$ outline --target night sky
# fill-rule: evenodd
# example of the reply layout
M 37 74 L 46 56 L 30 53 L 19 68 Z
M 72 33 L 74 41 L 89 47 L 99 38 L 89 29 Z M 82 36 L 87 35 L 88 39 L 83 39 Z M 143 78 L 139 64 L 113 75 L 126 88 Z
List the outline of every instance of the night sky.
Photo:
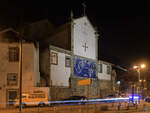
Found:
M 87 7 L 86 9 L 86 13 L 93 25 L 98 27 L 98 31 L 100 35 L 99 46 L 99 58 L 101 59 L 105 59 L 113 63 L 118 64 L 126 68 L 131 68 L 134 64 L 146 63 L 148 66 L 150 63 L 150 16 L 146 15 L 149 10 L 149 8 L 101 8 L 97 4 L 99 3 L 94 2 L 90 1 L 92 2 L 86 2 Z M 15 27 L 22 23 L 32 22 L 48 18 L 54 25 L 58 26 L 64 23 L 69 20 L 70 9 L 72 9 L 74 13 L 74 17 L 80 17 L 83 13 L 83 8 L 81 4 L 83 2 L 71 2 L 62 6 L 59 5 L 62 3 L 55 5 L 57 4 L 51 4 L 40 2 L 39 3 L 31 1 L 30 2 L 26 1 L 14 2 L 16 1 L 9 2 L 5 2 L 0 8 L 0 25 L 7 26 L 11 26 Z M 50 7 L 52 6 L 57 6 L 54 8 Z

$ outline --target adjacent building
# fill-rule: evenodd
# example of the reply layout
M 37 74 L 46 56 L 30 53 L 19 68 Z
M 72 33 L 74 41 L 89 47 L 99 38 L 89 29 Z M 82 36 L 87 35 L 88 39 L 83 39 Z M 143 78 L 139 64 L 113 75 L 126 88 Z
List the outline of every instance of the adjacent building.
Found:
M 115 73 L 112 69 L 113 64 L 108 62 L 99 60 L 98 63 L 98 79 L 100 80 L 99 84 L 100 90 L 100 96 L 105 96 L 109 94 L 113 94 L 115 89 L 115 76 L 114 72 Z
M 15 99 L 18 98 L 19 94 L 19 83 L 20 79 L 19 68 L 19 44 L 20 36 L 18 36 L 18 33 L 12 29 L 6 29 L 0 32 L 0 66 L 1 64 L 0 71 L 0 107 L 4 107 L 12 105 L 10 103 L 10 102 L 14 102 Z M 22 93 L 28 93 L 34 91 L 42 90 L 47 92 L 48 93 L 49 88 L 38 88 L 36 87 L 40 81 L 39 62 L 39 45 L 37 42 L 27 41 L 23 41 L 22 46 Z

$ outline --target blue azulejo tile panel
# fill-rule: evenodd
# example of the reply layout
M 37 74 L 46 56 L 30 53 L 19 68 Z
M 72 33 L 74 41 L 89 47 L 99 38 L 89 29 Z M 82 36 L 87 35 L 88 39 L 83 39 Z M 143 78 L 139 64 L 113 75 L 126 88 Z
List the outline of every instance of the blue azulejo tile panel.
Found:
M 77 76 L 89 78 L 96 78 L 96 63 L 92 61 L 88 61 L 87 59 L 83 59 L 76 57 L 74 57 L 74 75 Z

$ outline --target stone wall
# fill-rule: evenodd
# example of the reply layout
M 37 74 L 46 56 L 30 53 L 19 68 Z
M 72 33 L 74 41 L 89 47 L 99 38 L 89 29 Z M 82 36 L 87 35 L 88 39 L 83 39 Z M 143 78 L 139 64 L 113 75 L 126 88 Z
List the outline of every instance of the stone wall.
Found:
M 52 100 L 60 100 L 66 98 L 70 96 L 87 96 L 87 86 L 85 85 L 79 86 L 77 81 L 82 80 L 86 78 L 76 77 L 71 77 L 69 82 L 70 82 L 70 87 L 58 87 L 54 86 L 50 88 L 51 101 Z M 112 88 L 111 81 L 105 80 L 91 79 L 91 83 L 92 84 L 88 85 L 88 96 L 90 99 L 93 98 L 98 98 L 106 96 L 109 94 L 113 93 L 112 90 Z
M 71 95 L 72 97 L 72 93 L 71 88 L 64 87 L 54 86 L 50 88 L 50 93 L 52 102 L 54 100 L 59 100 L 70 97 Z
M 100 91 L 100 96 L 103 97 L 113 93 L 112 86 L 112 85 L 111 81 L 107 80 L 101 80 L 99 81 Z
M 78 81 L 81 80 L 85 79 L 87 78 L 75 77 L 71 77 L 70 80 L 70 84 L 72 91 L 73 95 L 82 96 L 87 96 L 87 86 L 86 85 L 80 86 L 78 85 Z M 99 90 L 99 80 L 97 79 L 91 79 L 91 83 L 92 84 L 88 85 L 88 97 L 91 98 L 96 98 L 100 96 L 99 93 L 100 95 Z
M 71 77 L 70 80 L 70 87 L 58 87 L 54 86 L 50 88 L 51 101 L 52 100 L 59 100 L 72 96 L 87 96 L 87 87 L 86 85 L 80 86 L 78 85 L 78 81 L 81 80 L 85 79 L 86 78 L 75 77 Z M 99 80 L 95 79 L 92 79 L 91 81 L 91 85 L 88 86 L 88 97 L 91 98 L 96 98 L 100 97 L 100 93 L 99 90 L 100 92 L 99 84 Z

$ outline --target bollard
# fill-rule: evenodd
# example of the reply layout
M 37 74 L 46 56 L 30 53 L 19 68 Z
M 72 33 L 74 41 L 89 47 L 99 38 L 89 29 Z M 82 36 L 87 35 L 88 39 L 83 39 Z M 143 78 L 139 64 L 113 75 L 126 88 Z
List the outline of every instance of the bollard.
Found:
M 82 113 L 82 108 L 80 108 L 79 111 L 79 113 Z
M 38 106 L 38 113 L 40 113 L 40 110 Z
M 114 103 L 112 103 L 112 107 L 114 107 Z
M 146 104 L 143 104 L 143 111 L 147 111 L 147 107 Z
M 138 110 L 138 104 L 136 104 L 136 110 Z
M 129 104 L 128 102 L 126 110 L 129 110 Z
M 53 110 L 54 110 L 54 113 L 59 113 L 57 108 L 55 106 Z
M 120 102 L 118 106 L 118 111 L 120 111 Z
M 94 106 L 95 113 L 97 113 L 97 108 L 95 103 Z
M 118 111 L 120 111 L 120 105 L 118 105 Z

